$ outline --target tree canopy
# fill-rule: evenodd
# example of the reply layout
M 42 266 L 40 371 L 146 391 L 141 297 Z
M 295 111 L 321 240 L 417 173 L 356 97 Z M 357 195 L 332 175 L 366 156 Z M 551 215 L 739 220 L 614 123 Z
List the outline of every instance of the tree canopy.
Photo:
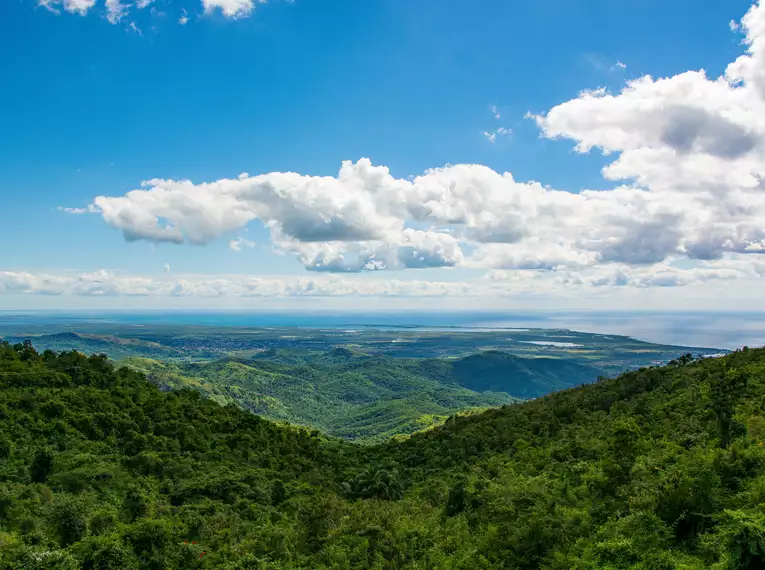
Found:
M 330 438 L 314 430 L 274 423 L 233 405 L 221 406 L 192 390 L 162 391 L 137 371 L 117 367 L 106 358 L 73 352 L 37 352 L 30 344 L 0 344 L 0 568 L 71 569 L 145 568 L 380 569 L 415 568 L 617 569 L 765 568 L 765 350 L 743 349 L 723 358 L 697 360 L 681 357 L 664 367 L 646 368 L 526 402 L 447 420 L 443 425 L 405 439 L 364 447 Z

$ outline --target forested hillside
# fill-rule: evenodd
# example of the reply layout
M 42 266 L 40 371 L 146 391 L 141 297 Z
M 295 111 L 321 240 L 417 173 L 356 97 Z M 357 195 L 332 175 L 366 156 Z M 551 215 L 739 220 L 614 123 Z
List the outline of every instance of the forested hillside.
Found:
M 593 367 L 580 364 L 564 358 L 539 357 L 525 358 L 500 351 L 485 351 L 454 360 L 438 359 L 421 360 L 413 363 L 421 373 L 430 378 L 436 378 L 443 382 L 454 383 L 478 392 L 491 391 L 504 392 L 520 398 L 535 398 L 552 392 L 569 388 L 594 381 L 600 374 L 599 370 Z
M 598 369 L 559 358 L 522 358 L 499 351 L 489 351 L 457 359 L 405 359 L 365 353 L 340 347 L 325 352 L 313 353 L 283 350 L 266 351 L 247 358 L 230 358 L 209 362 L 160 361 L 146 358 L 127 358 L 123 363 L 145 373 L 150 380 L 165 388 L 193 388 L 223 404 L 234 403 L 243 408 L 268 418 L 317 428 L 328 434 L 359 442 L 381 442 L 397 435 L 406 435 L 441 423 L 452 414 L 510 403 L 593 381 L 600 375 Z
M 107 359 L 70 353 L 37 353 L 31 346 L 0 344 L 0 568 L 187 568 L 340 569 L 377 568 L 717 569 L 765 567 L 765 350 L 743 350 L 724 358 L 695 361 L 685 357 L 665 367 L 644 369 L 528 402 L 455 419 L 403 441 L 362 447 L 293 427 L 277 425 L 232 405 L 223 407 L 190 390 L 163 392 L 134 370 L 116 369 Z

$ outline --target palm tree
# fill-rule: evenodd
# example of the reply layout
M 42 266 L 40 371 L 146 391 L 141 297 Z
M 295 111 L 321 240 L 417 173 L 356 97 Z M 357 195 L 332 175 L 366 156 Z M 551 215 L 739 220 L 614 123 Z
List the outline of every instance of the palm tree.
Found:
M 375 465 L 371 465 L 355 476 L 349 486 L 352 495 L 363 498 L 375 498 L 385 500 L 397 500 L 403 498 L 403 486 L 399 480 L 398 476 L 398 472 L 394 469 L 382 467 Z

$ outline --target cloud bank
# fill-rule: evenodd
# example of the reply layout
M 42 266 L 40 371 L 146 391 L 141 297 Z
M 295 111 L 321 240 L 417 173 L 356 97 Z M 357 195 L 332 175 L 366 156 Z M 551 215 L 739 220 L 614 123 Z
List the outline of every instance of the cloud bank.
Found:
M 715 267 L 707 265 L 698 268 L 684 269 L 665 264 L 648 267 L 621 265 L 597 267 L 584 272 L 566 272 L 550 273 L 541 278 L 534 270 L 492 271 L 480 278 L 467 281 L 443 281 L 388 279 L 369 279 L 336 275 L 265 277 L 242 275 L 225 275 L 221 276 L 197 275 L 171 276 L 169 263 L 164 265 L 164 274 L 157 276 L 134 276 L 103 270 L 81 274 L 59 273 L 39 273 L 24 271 L 0 271 L 0 295 L 63 295 L 93 297 L 116 296 L 193 297 L 320 297 L 343 296 L 374 297 L 511 297 L 521 295 L 591 294 L 612 287 L 637 290 L 658 287 L 674 287 L 697 286 L 715 282 L 739 281 L 746 284 L 765 276 L 765 263 L 751 264 L 728 259 L 723 266 Z
M 318 297 L 341 296 L 467 296 L 477 294 L 477 290 L 464 283 L 421 281 L 381 280 L 372 281 L 350 280 L 335 276 L 325 276 L 320 278 L 292 277 L 279 278 L 275 277 L 264 278 L 238 275 L 212 277 L 203 275 L 186 276 L 182 278 L 126 276 L 103 270 L 75 275 L 21 272 L 0 272 L 0 294 L 65 295 L 96 297 L 115 296 L 198 297 L 204 298 L 223 297 L 296 297 L 305 296 Z

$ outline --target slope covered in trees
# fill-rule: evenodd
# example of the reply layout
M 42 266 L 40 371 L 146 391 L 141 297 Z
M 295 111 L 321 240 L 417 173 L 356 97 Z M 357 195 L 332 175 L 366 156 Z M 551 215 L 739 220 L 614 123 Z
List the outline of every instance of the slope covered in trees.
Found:
M 597 368 L 580 364 L 565 358 L 542 357 L 524 358 L 501 351 L 492 350 L 474 354 L 456 360 L 436 359 L 416 361 L 417 368 L 429 378 L 436 378 L 443 382 L 454 383 L 478 392 L 491 391 L 504 392 L 520 398 L 535 398 L 556 391 L 594 381 L 601 374 Z
M 457 359 L 404 359 L 364 353 L 340 347 L 324 352 L 266 351 L 249 358 L 230 358 L 209 362 L 160 361 L 144 358 L 125 358 L 124 363 L 147 374 L 150 380 L 163 387 L 172 388 L 188 387 L 198 390 L 222 404 L 233 403 L 268 418 L 317 428 L 328 434 L 359 442 L 381 442 L 397 435 L 406 435 L 440 423 L 454 413 L 511 403 L 595 380 L 599 374 L 598 369 L 559 358 L 522 358 L 499 351 L 488 351 Z
M 0 568 L 386 568 L 574 568 L 711 569 L 763 568 L 765 558 L 765 350 L 744 350 L 724 358 L 699 361 L 683 358 L 666 367 L 645 369 L 523 403 L 447 421 L 444 425 L 402 441 L 364 447 L 326 438 L 315 432 L 274 424 L 233 406 L 222 407 L 189 390 L 163 392 L 132 370 L 116 370 L 106 359 L 72 354 L 37 353 L 29 346 L 0 345 Z

